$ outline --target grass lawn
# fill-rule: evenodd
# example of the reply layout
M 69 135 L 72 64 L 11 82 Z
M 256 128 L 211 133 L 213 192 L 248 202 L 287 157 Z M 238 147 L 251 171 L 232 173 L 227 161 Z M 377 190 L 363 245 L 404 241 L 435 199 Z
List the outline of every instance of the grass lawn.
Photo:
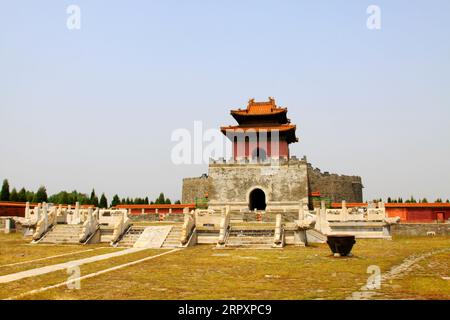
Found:
M 409 255 L 425 253 L 437 249 L 450 247 L 450 237 L 435 237 L 431 238 L 396 238 L 392 241 L 384 240 L 358 240 L 353 250 L 354 257 L 344 258 L 333 258 L 326 244 L 314 245 L 305 248 L 288 246 L 283 249 L 265 250 L 249 250 L 239 249 L 221 250 L 205 245 L 188 248 L 129 267 L 90 278 L 82 281 L 80 290 L 70 290 L 65 286 L 25 297 L 25 299 L 344 299 L 360 289 L 368 280 L 367 266 L 378 265 L 382 272 L 387 272 L 391 267 L 401 264 Z M 405 276 L 382 284 L 378 298 L 386 298 L 449 299 L 449 280 L 444 279 L 450 276 L 450 251 L 430 257 L 414 265 Z M 68 276 L 65 270 L 4 284 L 0 288 L 0 298 L 5 298 L 45 286 L 56 284 L 67 280 Z M 11 241 L 9 251 L 19 256 L 23 250 L 27 251 L 27 257 L 36 258 L 40 255 L 55 255 L 54 249 L 62 250 L 59 246 L 49 247 L 33 246 L 31 250 L 25 242 L 14 235 L 0 235 L 0 247 L 2 251 L 7 241 Z M 81 276 L 124 263 L 164 252 L 163 250 L 149 250 L 81 266 Z M 69 247 L 75 251 L 92 246 Z
M 382 285 L 382 293 L 375 299 L 441 299 L 450 300 L 450 252 L 445 252 L 434 255 L 425 260 L 419 262 L 413 266 L 408 274 L 398 279 L 394 279 Z

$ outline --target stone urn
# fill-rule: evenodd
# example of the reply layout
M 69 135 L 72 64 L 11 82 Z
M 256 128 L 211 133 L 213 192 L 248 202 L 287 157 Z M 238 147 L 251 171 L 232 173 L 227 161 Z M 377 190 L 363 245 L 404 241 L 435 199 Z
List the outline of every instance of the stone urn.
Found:
M 335 256 L 346 256 L 350 255 L 350 253 L 354 244 L 356 243 L 354 235 L 328 235 L 327 238 L 327 243 L 331 250 Z

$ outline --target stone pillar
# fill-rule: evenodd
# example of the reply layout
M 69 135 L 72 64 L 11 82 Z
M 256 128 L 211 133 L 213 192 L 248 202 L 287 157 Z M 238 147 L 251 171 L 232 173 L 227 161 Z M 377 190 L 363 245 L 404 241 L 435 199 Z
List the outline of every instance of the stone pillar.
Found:
M 328 220 L 327 214 L 326 211 L 325 201 L 323 199 L 321 202 L 321 206 L 319 210 L 320 211 L 320 215 L 322 219 L 322 222 L 327 222 Z M 320 224 L 323 226 L 324 226 L 324 223 Z
M 35 207 L 36 222 L 37 221 L 39 221 L 41 217 L 41 203 L 38 203 L 37 207 Z
M 87 218 L 90 222 L 91 221 L 93 217 L 92 215 L 93 211 L 93 210 L 90 206 L 88 209 Z
M 4 233 L 7 234 L 11 233 L 12 225 L 12 219 L 8 219 L 10 218 L 6 219 L 5 218 L 5 222 Z
M 304 213 L 305 215 L 304 208 L 304 204 L 302 199 L 299 203 L 298 220 L 301 221 L 304 219 Z
M 80 203 L 78 202 L 76 202 L 75 207 L 75 209 L 72 221 L 74 225 L 75 224 L 79 224 L 80 222 Z
M 26 202 L 25 213 L 25 219 L 27 219 L 27 220 L 31 218 L 30 215 L 30 203 L 28 202 Z
M 48 207 L 46 203 L 44 201 L 43 206 L 43 212 L 44 222 L 45 230 L 47 229 L 48 225 Z
M 346 205 L 346 201 L 344 200 L 343 199 L 342 204 L 341 217 L 341 221 L 347 221 L 348 219 L 348 210 Z

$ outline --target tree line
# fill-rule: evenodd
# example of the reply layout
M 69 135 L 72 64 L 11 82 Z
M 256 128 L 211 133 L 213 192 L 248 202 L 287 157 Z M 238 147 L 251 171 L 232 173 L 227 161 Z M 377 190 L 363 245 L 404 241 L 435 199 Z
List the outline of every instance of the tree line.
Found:
M 398 198 L 394 198 L 388 197 L 387 202 L 388 203 L 429 203 L 429 201 L 425 198 L 419 199 L 415 199 L 412 195 L 409 199 L 403 200 L 404 199 L 400 197 Z M 433 202 L 436 203 L 444 203 L 444 200 L 442 198 L 438 198 Z M 447 199 L 445 202 L 448 203 L 450 203 L 450 199 Z
M 48 196 L 45 186 L 42 186 L 35 192 L 22 188 L 18 191 L 14 188 L 10 190 L 9 182 L 6 178 L 3 182 L 0 194 L 0 201 L 21 202 L 30 202 L 35 203 L 48 202 L 56 205 L 63 204 L 74 204 L 78 202 L 82 205 L 94 205 L 95 207 L 108 208 L 109 203 L 107 198 L 103 192 L 99 198 L 94 190 L 89 194 L 82 193 L 75 190 L 71 192 L 64 191 Z M 121 198 L 116 194 L 109 205 L 113 206 L 131 204 L 172 204 L 171 200 L 162 193 L 153 201 L 149 201 L 149 197 L 141 198 Z M 179 204 L 181 203 L 178 199 L 174 204 Z

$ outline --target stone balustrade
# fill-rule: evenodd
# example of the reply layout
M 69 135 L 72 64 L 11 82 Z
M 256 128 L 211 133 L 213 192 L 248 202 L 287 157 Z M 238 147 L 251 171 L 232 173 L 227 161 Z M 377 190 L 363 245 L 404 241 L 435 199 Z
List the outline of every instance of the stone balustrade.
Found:
M 98 219 L 99 209 L 96 209 L 94 213 L 92 208 L 89 208 L 87 218 L 83 224 L 83 228 L 79 236 L 79 241 L 82 243 L 86 242 L 98 229 L 99 228 L 99 224 Z
M 184 219 L 181 231 L 180 240 L 180 241 L 182 245 L 186 245 L 189 241 L 189 239 L 195 227 L 195 216 L 194 211 L 190 212 L 188 208 L 184 208 Z
M 228 206 L 226 206 L 222 213 L 222 218 L 221 216 L 219 235 L 218 244 L 219 246 L 223 246 L 225 243 L 227 232 L 229 227 L 230 219 L 230 207 Z

